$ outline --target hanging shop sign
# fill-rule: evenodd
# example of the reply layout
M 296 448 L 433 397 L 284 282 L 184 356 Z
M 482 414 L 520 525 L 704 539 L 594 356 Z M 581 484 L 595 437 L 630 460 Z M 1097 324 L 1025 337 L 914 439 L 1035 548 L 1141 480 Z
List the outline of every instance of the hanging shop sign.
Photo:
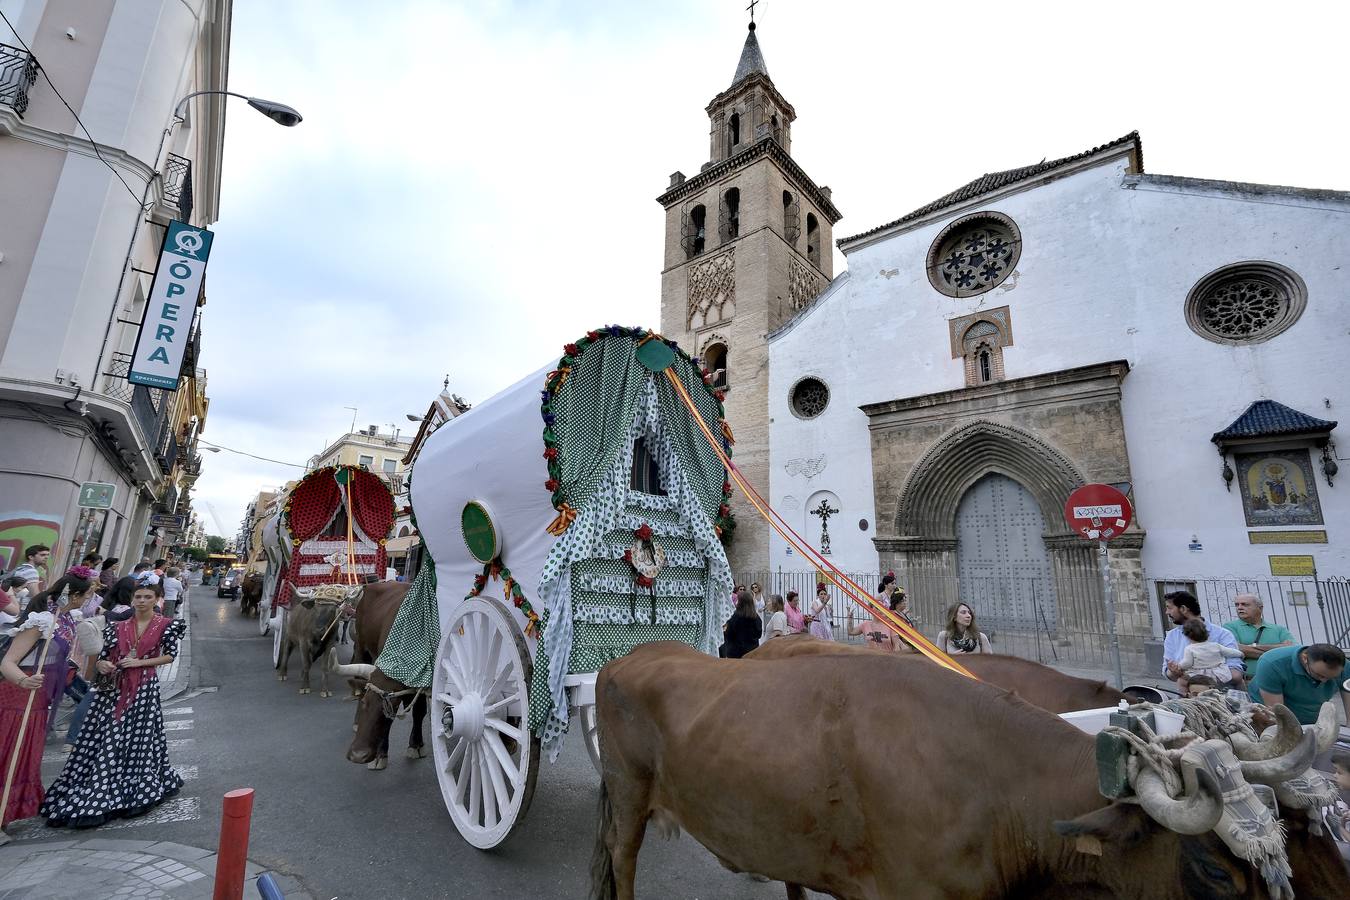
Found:
M 171 221 L 167 229 L 151 291 L 147 302 L 128 377 L 130 383 L 170 390 L 176 390 L 210 249 L 214 234 L 203 228 L 195 228 L 179 221 Z

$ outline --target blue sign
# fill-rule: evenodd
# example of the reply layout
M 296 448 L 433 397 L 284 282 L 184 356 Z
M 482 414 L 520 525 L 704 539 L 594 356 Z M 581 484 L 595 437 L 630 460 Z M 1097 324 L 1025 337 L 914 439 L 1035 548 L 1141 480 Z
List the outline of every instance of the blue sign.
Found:
M 128 377 L 130 383 L 176 391 L 213 237 L 210 231 L 172 220 L 168 227 L 137 340 Z

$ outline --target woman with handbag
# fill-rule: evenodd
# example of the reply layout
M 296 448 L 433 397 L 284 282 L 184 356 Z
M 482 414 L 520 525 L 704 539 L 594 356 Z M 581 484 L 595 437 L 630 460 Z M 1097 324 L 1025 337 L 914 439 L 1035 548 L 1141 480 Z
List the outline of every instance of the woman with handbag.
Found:
M 69 653 L 74 638 L 75 621 L 68 610 L 80 606 L 93 590 L 93 573 L 76 568 L 55 582 L 49 589 L 34 596 L 16 623 L 16 631 L 0 663 L 3 682 L 0 686 L 0 757 L 8 801 L 0 812 L 0 824 L 35 816 L 43 799 L 40 768 L 50 706 L 59 699 L 65 686 Z M 7 842 L 8 837 L 0 837 L 0 844 Z
M 48 790 L 40 811 L 51 827 L 93 828 L 118 817 L 138 817 L 178 792 L 184 781 L 169 765 L 156 667 L 172 663 L 187 622 L 158 615 L 154 609 L 164 594 L 159 583 L 137 586 L 132 597 L 133 616 L 107 625 L 95 675 L 96 696 L 83 723 L 77 741 L 60 776 Z

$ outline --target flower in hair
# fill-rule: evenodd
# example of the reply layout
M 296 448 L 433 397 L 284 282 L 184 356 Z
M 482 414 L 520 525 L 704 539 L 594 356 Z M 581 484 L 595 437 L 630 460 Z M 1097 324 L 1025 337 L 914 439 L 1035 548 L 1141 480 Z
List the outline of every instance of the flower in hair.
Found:
M 91 580 L 97 578 L 97 573 L 92 569 L 86 566 L 80 565 L 70 567 L 65 574 L 84 580 Z

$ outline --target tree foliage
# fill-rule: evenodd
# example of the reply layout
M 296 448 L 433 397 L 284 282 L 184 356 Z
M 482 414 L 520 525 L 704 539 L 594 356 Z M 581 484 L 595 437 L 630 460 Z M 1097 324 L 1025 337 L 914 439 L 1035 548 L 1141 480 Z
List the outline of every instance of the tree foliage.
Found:
M 207 549 L 209 553 L 221 553 L 226 552 L 227 543 L 226 538 L 216 535 L 207 535 Z

